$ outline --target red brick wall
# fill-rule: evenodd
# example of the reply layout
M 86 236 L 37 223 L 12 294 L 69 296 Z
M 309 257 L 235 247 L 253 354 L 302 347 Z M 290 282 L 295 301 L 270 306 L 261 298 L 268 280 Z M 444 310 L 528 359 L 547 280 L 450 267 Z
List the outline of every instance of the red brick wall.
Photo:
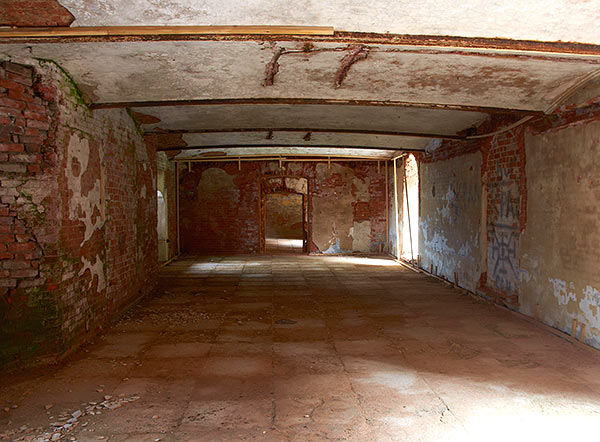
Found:
M 52 118 L 57 106 L 45 101 L 40 95 L 41 83 L 34 78 L 33 68 L 5 62 L 0 65 L 0 273 L 0 364 L 20 358 L 26 359 L 36 354 L 47 354 L 56 350 L 60 337 L 60 309 L 50 293 L 57 289 L 56 283 L 60 272 L 57 268 L 60 204 L 57 179 L 59 164 L 55 149 L 57 122 Z
M 156 166 L 153 149 L 148 150 L 127 113 L 123 111 L 90 112 L 78 99 L 75 88 L 54 65 L 44 63 L 31 67 L 4 62 L 0 68 L 0 188 L 2 199 L 0 206 L 0 270 L 0 364 L 29 361 L 37 357 L 55 357 L 87 339 L 109 322 L 126 306 L 151 290 L 155 281 L 156 257 Z
M 385 244 L 385 168 L 378 172 L 376 163 L 361 162 L 333 164 L 331 172 L 327 172 L 327 165 L 310 162 L 284 163 L 284 169 L 279 171 L 277 162 L 243 162 L 241 172 L 236 162 L 228 163 L 194 163 L 191 172 L 182 166 L 180 182 L 180 223 L 182 252 L 194 254 L 229 253 L 259 253 L 258 183 L 261 177 L 273 175 L 283 175 L 307 178 L 309 191 L 309 228 L 313 252 L 324 252 L 338 239 L 343 252 L 352 251 L 352 242 L 349 236 L 349 227 L 355 227 L 357 223 L 366 221 L 371 224 L 368 236 L 368 251 L 377 252 Z M 320 198 L 328 203 L 328 213 L 316 213 L 319 208 L 315 206 L 315 198 Z M 347 211 L 349 225 L 342 225 L 333 218 L 343 211 Z M 335 246 L 328 251 L 337 250 Z M 331 238 L 331 245 L 326 241 Z M 366 188 L 359 188 L 361 184 Z
M 484 295 L 492 297 L 512 308 L 519 308 L 519 295 L 521 291 L 521 265 L 519 261 L 521 235 L 527 225 L 527 188 L 525 132 L 549 134 L 574 125 L 584 125 L 600 119 L 600 103 L 592 102 L 586 106 L 577 109 L 563 108 L 554 114 L 535 119 L 526 124 L 490 137 L 465 142 L 455 141 L 444 141 L 438 149 L 422 157 L 420 161 L 424 163 L 431 163 L 463 155 L 470 152 L 481 152 L 482 158 L 481 178 L 485 191 L 485 216 L 482 220 L 485 231 L 486 258 L 482 263 L 482 270 L 477 290 Z M 478 127 L 477 133 L 492 133 L 512 124 L 516 119 L 506 117 L 495 117 Z
M 432 163 L 479 151 L 482 155 L 481 178 L 485 191 L 486 216 L 483 222 L 487 243 L 486 260 L 483 264 L 478 288 L 480 292 L 512 307 L 518 307 L 519 278 L 519 236 L 526 224 L 527 202 L 526 162 L 524 140 L 524 126 L 515 128 L 490 137 L 465 141 L 444 141 L 438 149 L 423 156 L 420 161 L 426 163 Z M 514 122 L 514 119 L 495 117 L 478 127 L 478 133 L 490 133 L 498 131 Z
M 487 271 L 481 275 L 481 290 L 500 298 L 509 306 L 518 307 L 519 278 L 519 241 L 520 233 L 525 226 L 527 189 L 525 164 L 524 128 L 520 127 L 483 140 L 481 147 L 483 157 L 482 166 L 482 179 L 487 191 Z M 496 128 L 500 128 L 502 122 L 498 122 Z
M 0 0 L 0 26 L 40 27 L 55 26 L 69 26 L 74 20 L 73 15 L 56 0 Z

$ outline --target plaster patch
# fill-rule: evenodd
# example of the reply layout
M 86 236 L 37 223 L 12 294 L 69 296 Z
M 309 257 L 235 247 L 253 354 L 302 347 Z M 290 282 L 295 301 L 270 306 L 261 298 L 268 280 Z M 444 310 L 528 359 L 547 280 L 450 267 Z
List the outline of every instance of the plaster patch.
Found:
M 140 190 L 140 195 L 142 199 L 145 199 L 146 197 L 146 187 L 144 184 Z
M 576 301 L 575 293 L 567 291 L 566 281 L 559 279 L 552 278 L 548 278 L 549 282 L 553 285 L 553 295 L 557 298 L 559 305 L 567 305 L 571 300 Z
M 104 272 L 104 265 L 99 255 L 96 255 L 96 258 L 93 264 L 83 256 L 82 259 L 83 266 L 78 275 L 81 276 L 88 270 L 92 273 L 92 283 L 95 275 L 98 279 L 98 284 L 97 291 L 100 292 L 106 288 L 106 284 Z
M 584 296 L 582 300 L 580 301 L 579 306 L 581 310 L 585 316 L 588 322 L 592 325 L 598 326 L 600 321 L 600 292 L 595 288 L 589 285 L 582 290 Z
M 352 251 L 368 252 L 370 251 L 371 237 L 370 239 L 371 227 L 371 221 L 363 221 L 361 222 L 355 222 L 351 228 L 349 233 L 352 238 Z
M 289 189 L 291 189 L 299 193 L 303 194 L 307 194 L 307 180 L 304 178 L 285 178 L 285 186 Z
M 327 254 L 336 254 L 341 253 L 343 252 L 340 247 L 340 243 L 339 238 L 335 237 L 337 238 L 332 238 L 330 241 L 330 246 L 326 250 L 322 251 L 322 253 Z
M 94 215 L 95 209 L 102 214 L 101 187 L 100 176 L 95 181 L 93 187 L 85 196 L 82 191 L 82 178 L 88 167 L 90 155 L 90 150 L 89 141 L 85 138 L 80 137 L 76 132 L 70 138 L 67 153 L 67 164 L 72 164 L 74 159 L 80 164 L 80 173 L 75 174 L 71 167 L 65 168 L 65 174 L 69 191 L 70 191 L 68 208 L 69 210 L 69 219 L 73 220 L 77 220 L 83 223 L 85 228 L 84 233 L 84 238 L 80 245 L 82 245 L 92 237 L 93 233 L 103 225 L 104 221 L 102 217 Z
M 352 178 L 352 183 L 356 189 L 356 197 L 357 201 L 366 202 L 370 201 L 370 196 L 369 189 L 370 179 L 366 178 L 363 180 L 357 177 Z
M 435 232 L 433 237 L 431 240 L 425 241 L 425 246 L 434 252 L 439 253 L 450 253 L 455 255 L 456 251 L 448 245 L 448 239 L 442 235 L 438 232 Z
M 319 163 L 316 167 L 317 183 L 330 183 L 323 187 L 328 189 L 320 193 L 318 187 L 312 199 L 313 209 L 312 240 L 320 250 L 330 250 L 334 241 L 338 241 L 339 252 L 332 252 L 337 253 L 344 251 L 352 251 L 352 238 L 349 231 L 353 226 L 353 210 L 352 203 L 356 200 L 352 193 L 352 181 L 354 177 L 354 170 L 337 163 L 332 163 L 330 169 L 327 164 Z

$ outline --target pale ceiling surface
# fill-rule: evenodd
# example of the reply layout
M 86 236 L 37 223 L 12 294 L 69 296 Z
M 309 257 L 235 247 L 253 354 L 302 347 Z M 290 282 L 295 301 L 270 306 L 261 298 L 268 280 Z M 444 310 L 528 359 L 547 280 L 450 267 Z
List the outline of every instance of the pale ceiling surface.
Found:
M 566 91 L 578 90 L 577 100 L 582 103 L 600 93 L 598 81 L 586 82 L 600 73 L 600 55 L 532 52 L 519 49 L 510 50 L 365 44 L 362 50 L 367 55 L 350 63 L 345 77 L 339 74 L 345 61 L 357 49 L 333 38 L 317 41 L 264 41 L 257 35 L 246 41 L 114 41 L 0 44 L 0 56 L 17 60 L 34 57 L 53 60 L 70 74 L 90 102 L 134 107 L 134 111 L 154 117 L 156 122 L 142 125 L 145 131 L 181 131 L 187 147 L 251 144 L 358 147 L 396 147 L 400 149 L 422 149 L 432 140 L 423 135 L 454 135 L 482 123 L 493 109 L 545 112 L 563 99 Z M 135 25 L 325 25 L 340 31 L 389 32 L 403 34 L 425 34 L 600 43 L 600 1 L 567 1 L 543 2 L 528 0 L 516 2 L 439 0 L 354 2 L 347 0 L 297 2 L 249 0 L 240 7 L 240 1 L 152 0 L 59 0 L 76 18 L 74 26 Z M 313 133 L 306 139 L 306 132 L 259 132 L 193 133 L 208 130 L 233 130 L 237 128 L 349 130 L 407 132 L 420 137 L 373 134 Z M 277 67 L 269 85 L 268 68 Z M 440 105 L 457 106 L 451 110 L 434 109 Z M 155 106 L 156 102 L 172 101 L 169 106 Z M 221 104 L 206 104 L 205 100 L 223 100 Z M 387 151 L 375 151 L 374 155 L 394 155 Z M 373 105 L 382 102 L 395 102 L 394 106 Z M 327 100 L 341 102 L 337 104 L 316 104 Z M 357 99 L 362 105 L 341 103 Z M 243 105 L 232 101 L 241 99 L 251 101 Z M 298 99 L 314 102 L 310 104 L 298 103 Z
M 341 86 L 336 88 L 335 81 L 342 59 L 349 52 L 347 44 L 315 43 L 311 53 L 303 53 L 301 42 L 276 42 L 275 46 L 297 50 L 301 53 L 284 54 L 279 59 L 279 72 L 275 75 L 272 86 L 264 86 L 266 66 L 274 55 L 271 47 L 259 41 L 164 41 L 160 42 L 135 42 L 44 44 L 30 45 L 26 48 L 15 46 L 0 48 L 2 52 L 22 52 L 36 57 L 53 59 L 70 72 L 93 101 L 106 102 L 178 100 L 222 98 L 272 97 L 371 100 L 387 100 L 500 107 L 510 109 L 542 110 L 567 86 L 600 67 L 600 57 L 576 58 L 526 57 L 518 58 L 502 51 L 481 51 L 464 55 L 444 50 L 437 51 L 395 46 L 369 46 L 368 57 L 353 64 Z
M 58 0 L 76 17 L 75 26 L 150 25 L 280 25 L 333 26 L 336 30 L 345 31 L 424 35 L 444 35 L 553 41 L 570 41 L 600 44 L 600 2 L 596 0 L 461 0 L 374 0 L 370 1 L 340 0 L 244 0 L 167 0 Z
M 292 128 L 337 129 L 353 129 L 360 125 L 360 129 L 403 132 L 411 131 L 416 127 L 428 133 L 453 134 L 456 127 L 469 127 L 486 119 L 486 114 L 475 112 L 369 106 L 331 105 L 236 104 L 232 105 L 207 105 L 176 107 L 167 106 L 161 107 L 138 107 L 134 111 L 158 117 L 160 122 L 143 125 L 144 130 L 184 130 L 192 126 L 196 129 L 254 128 Z

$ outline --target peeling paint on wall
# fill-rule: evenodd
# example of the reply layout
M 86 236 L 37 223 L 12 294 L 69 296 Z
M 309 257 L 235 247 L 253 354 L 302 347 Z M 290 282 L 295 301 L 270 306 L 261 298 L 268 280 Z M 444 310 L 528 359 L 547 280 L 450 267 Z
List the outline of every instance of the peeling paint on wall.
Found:
M 600 181 L 596 179 L 600 164 L 600 121 L 592 121 L 576 126 L 569 126 L 559 130 L 537 133 L 528 130 L 525 135 L 525 145 L 527 153 L 527 224 L 521 235 L 519 257 L 522 269 L 530 275 L 530 280 L 521 279 L 520 303 L 522 312 L 533 316 L 537 309 L 543 322 L 571 334 L 573 319 L 586 326 L 585 342 L 600 349 L 600 278 L 598 273 L 600 228 L 598 221 L 600 214 Z
M 104 270 L 105 272 L 104 264 L 99 255 L 97 253 L 94 263 L 83 257 L 81 259 L 83 266 L 79 272 L 78 276 L 83 276 L 85 272 L 89 270 L 91 274 L 91 280 L 89 289 L 91 289 L 93 284 L 94 278 L 97 278 L 97 291 L 102 292 L 106 287 L 106 280 Z
M 285 178 L 285 184 L 287 188 L 292 189 L 298 193 L 301 194 L 307 194 L 308 190 L 308 183 L 306 179 L 304 178 Z
M 600 292 L 595 288 L 589 285 L 587 285 L 583 290 L 583 298 L 580 302 L 579 305 L 587 320 L 591 324 L 595 325 L 596 327 L 600 326 Z
M 547 278 L 553 287 L 553 293 L 557 300 L 559 305 L 568 305 L 570 301 L 576 301 L 575 293 L 569 291 L 568 293 L 567 288 L 566 281 L 558 279 L 552 278 Z M 573 289 L 573 284 L 571 281 L 569 289 Z
M 352 251 L 369 252 L 371 249 L 371 240 L 370 236 L 371 230 L 371 221 L 363 221 L 361 222 L 354 222 L 353 226 L 350 229 L 349 234 L 352 238 Z
M 286 162 L 281 169 L 278 162 L 248 162 L 242 163 L 241 172 L 236 163 L 209 163 L 194 165 L 191 172 L 183 170 L 181 184 L 181 235 L 184 252 L 191 253 L 258 253 L 260 249 L 259 238 L 264 225 L 259 226 L 259 194 L 294 191 L 307 196 L 309 246 L 312 253 L 348 253 L 353 251 L 378 252 L 385 240 L 385 175 L 379 171 L 375 163 L 358 162 L 350 167 L 347 163 L 338 163 Z
M 482 158 L 480 153 L 471 153 L 446 160 L 432 163 L 422 163 L 420 169 L 421 214 L 419 226 L 419 247 L 422 265 L 426 270 L 432 269 L 449 280 L 454 281 L 454 272 L 456 272 L 459 285 L 473 291 L 479 282 L 480 273 L 481 199 L 481 178 L 480 174 Z
M 65 172 L 69 192 L 70 192 L 68 208 L 69 212 L 69 218 L 74 221 L 79 221 L 83 223 L 85 230 L 82 245 L 91 238 L 94 232 L 101 227 L 104 221 L 99 214 L 102 213 L 101 204 L 101 184 L 99 178 L 95 180 L 92 189 L 85 191 L 82 184 L 83 175 L 87 170 L 90 157 L 90 148 L 88 139 L 81 137 L 75 132 L 70 138 L 67 150 L 67 165 Z
M 0 244 L 2 259 L 11 263 L 11 279 L 1 281 L 0 297 L 7 293 L 16 301 L 7 315 L 0 311 L 0 364 L 16 361 L 28 362 L 36 357 L 58 357 L 93 336 L 126 306 L 150 292 L 156 280 L 155 164 L 152 150 L 148 151 L 131 118 L 124 110 L 89 111 L 73 93 L 71 81 L 54 64 L 27 59 L 27 66 L 4 62 L 0 64 L 0 77 L 6 78 L 7 71 L 20 82 L 10 82 L 20 90 L 20 96 L 3 104 L 22 120 L 22 127 L 0 121 L 0 129 L 19 146 L 20 154 L 3 158 L 13 178 L 8 179 L 6 166 L 0 172 L 0 188 L 3 194 L 2 203 L 10 204 L 9 220 L 3 223 L 10 231 L 1 239 L 14 239 L 8 244 Z M 141 186 L 146 188 L 146 198 L 139 198 Z M 29 133 L 22 132 L 26 124 Z
M 341 164 L 334 163 L 329 166 L 320 162 L 316 167 L 317 186 L 323 190 L 313 197 L 312 202 L 314 208 L 313 241 L 323 253 L 338 253 L 355 250 L 354 243 L 364 245 L 367 240 L 370 244 L 370 231 L 365 233 L 364 229 L 357 230 L 353 236 L 350 231 L 354 227 L 352 202 L 369 201 L 369 178 L 356 176 L 354 170 Z

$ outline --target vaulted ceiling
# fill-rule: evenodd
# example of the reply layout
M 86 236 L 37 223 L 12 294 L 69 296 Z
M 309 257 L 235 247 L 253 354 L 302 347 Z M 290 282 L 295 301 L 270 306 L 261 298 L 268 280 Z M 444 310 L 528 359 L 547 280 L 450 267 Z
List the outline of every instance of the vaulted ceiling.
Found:
M 223 34 L 198 34 L 181 28 L 175 33 L 159 29 L 142 36 L 128 28 L 103 36 L 65 36 L 28 34 L 22 37 L 10 37 L 0 31 L 0 56 L 17 60 L 34 57 L 53 60 L 69 73 L 94 109 L 125 107 L 133 109 L 146 133 L 177 137 L 168 146 L 185 148 L 178 158 L 193 158 L 211 151 L 233 155 L 323 154 L 392 157 L 396 151 L 432 149 L 440 138 L 465 138 L 470 130 L 494 114 L 510 115 L 516 119 L 550 113 L 563 104 L 578 105 L 600 97 L 600 1 L 562 1 L 541 4 L 533 0 L 503 2 L 474 0 L 459 3 L 443 0 L 357 2 L 348 0 L 327 1 L 235 1 L 153 0 L 38 0 L 41 6 L 37 14 L 14 14 L 20 21 L 5 17 L 0 24 L 43 26 L 57 24 L 82 29 L 91 26 L 291 25 L 333 27 L 334 32 L 274 35 L 239 32 Z M 14 0 L 13 9 L 27 2 Z M 59 18 L 43 17 L 46 10 Z

